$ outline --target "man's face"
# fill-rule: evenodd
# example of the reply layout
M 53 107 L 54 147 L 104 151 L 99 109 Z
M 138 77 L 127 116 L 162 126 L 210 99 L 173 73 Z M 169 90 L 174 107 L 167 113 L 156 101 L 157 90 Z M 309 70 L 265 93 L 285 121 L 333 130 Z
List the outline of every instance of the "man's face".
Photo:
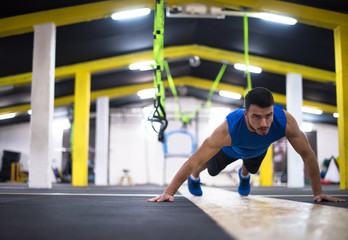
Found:
M 266 136 L 268 133 L 270 128 L 273 121 L 273 110 L 274 106 L 272 106 L 264 108 L 258 107 L 257 105 L 251 104 L 248 111 L 244 110 L 244 113 L 246 120 L 247 125 L 249 130 L 256 133 L 261 136 Z

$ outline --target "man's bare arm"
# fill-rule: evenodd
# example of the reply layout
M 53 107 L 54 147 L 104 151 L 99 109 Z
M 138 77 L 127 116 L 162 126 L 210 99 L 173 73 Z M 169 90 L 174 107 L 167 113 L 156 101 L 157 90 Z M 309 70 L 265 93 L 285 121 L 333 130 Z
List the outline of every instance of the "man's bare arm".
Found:
M 287 119 L 286 133 L 285 134 L 288 140 L 295 150 L 300 155 L 304 162 L 306 171 L 310 180 L 315 202 L 316 201 L 329 201 L 340 202 L 344 200 L 331 197 L 323 194 L 322 191 L 320 177 L 320 172 L 316 157 L 314 151 L 313 151 L 305 134 L 300 130 L 296 121 L 292 115 L 285 111 Z
M 147 201 L 152 202 L 173 201 L 173 197 L 179 188 L 188 178 L 193 171 L 200 165 L 207 162 L 211 158 L 224 146 L 227 146 L 231 144 L 231 139 L 229 134 L 228 129 L 227 121 L 225 120 L 203 143 L 193 155 L 187 160 L 174 177 L 169 185 L 165 190 L 163 194 Z

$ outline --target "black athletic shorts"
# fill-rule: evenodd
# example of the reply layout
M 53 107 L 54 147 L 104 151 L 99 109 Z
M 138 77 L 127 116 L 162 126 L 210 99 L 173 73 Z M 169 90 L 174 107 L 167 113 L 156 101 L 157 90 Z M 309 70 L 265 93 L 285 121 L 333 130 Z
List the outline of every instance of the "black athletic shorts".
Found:
M 238 159 L 232 158 L 231 158 L 225 154 L 221 149 L 220 151 L 207 162 L 207 166 L 208 172 L 211 176 L 215 176 L 221 172 L 225 167 Z M 267 151 L 255 158 L 247 159 L 243 159 L 243 165 L 245 166 L 249 173 L 255 174 L 258 170 L 267 152 Z

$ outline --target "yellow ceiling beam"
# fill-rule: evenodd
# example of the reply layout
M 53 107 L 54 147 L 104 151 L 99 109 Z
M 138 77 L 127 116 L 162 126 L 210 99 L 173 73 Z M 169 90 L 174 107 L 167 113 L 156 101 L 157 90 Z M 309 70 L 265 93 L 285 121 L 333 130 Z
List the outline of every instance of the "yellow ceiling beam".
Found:
M 210 89 L 212 85 L 214 83 L 210 80 L 199 78 L 188 76 L 184 76 L 186 77 L 179 77 L 174 79 L 175 81 L 175 86 L 184 85 L 202 89 L 209 90 L 211 90 Z M 324 104 L 312 101 L 307 100 L 303 100 L 303 106 L 320 109 L 324 111 L 324 112 L 333 113 L 337 112 L 337 107 L 328 104 Z M 232 85 L 224 83 L 219 83 L 217 90 L 222 90 L 229 91 L 241 94 L 243 97 L 244 93 L 244 88 L 239 86 Z M 273 93 L 274 99 L 277 104 L 287 105 L 286 104 L 286 96 L 281 94 L 275 93 Z M 170 85 L 166 85 L 167 88 Z M 167 82 L 164 83 L 167 84 Z
M 112 1 L 103 1 L 75 6 L 55 9 L 31 13 L 0 19 L 0 37 L 3 37 L 33 32 L 33 26 L 36 25 L 49 22 L 54 22 L 57 27 L 67 25 L 83 22 L 87 22 L 104 18 L 109 18 L 115 12 L 132 8 L 145 7 L 154 8 L 155 4 L 155 0 L 114 0 Z M 188 1 L 180 0 L 170 0 L 164 2 L 167 2 L 169 6 L 175 4 L 179 5 L 186 4 Z
M 125 86 L 114 88 L 107 89 L 103 90 L 93 91 L 91 94 L 91 100 L 95 101 L 98 97 L 107 96 L 111 99 L 112 98 L 117 98 L 135 94 L 139 91 L 145 89 L 149 89 L 154 87 L 152 82 L 150 83 L 146 83 L 133 85 L 129 86 Z
M 146 0 L 138 0 L 134 1 L 124 0 L 118 0 L 116 1 L 103 1 L 95 3 L 86 4 L 75 6 L 44 11 L 5 18 L 0 20 L 0 37 L 3 37 L 31 32 L 33 31 L 33 26 L 39 24 L 50 22 L 54 22 L 56 26 L 60 26 L 95 20 L 110 17 L 113 12 L 131 7 L 151 6 L 154 5 L 154 1 Z
M 303 100 L 303 106 L 311 108 L 313 108 L 321 110 L 325 112 L 332 113 L 337 113 L 337 107 L 335 106 L 330 105 L 316 102 L 307 100 Z
M 111 99 L 116 98 L 122 97 L 135 94 L 140 90 L 153 88 L 153 83 L 146 83 L 119 87 L 101 90 L 93 91 L 91 93 L 91 101 L 95 101 L 98 97 L 107 96 Z M 202 89 L 206 90 L 210 90 L 213 83 L 212 80 L 205 79 L 188 76 L 180 77 L 174 79 L 176 87 L 177 86 L 183 85 Z M 314 102 L 312 101 L 304 100 L 302 105 L 309 107 L 321 109 L 325 112 L 332 113 L 337 112 L 336 106 Z M 14 106 L 12 107 L 0 108 L 0 114 L 12 113 L 12 112 L 16 113 L 27 112 L 30 108 L 30 104 L 23 104 L 25 105 Z M 236 86 L 224 83 L 219 83 L 217 90 L 222 90 L 234 92 L 244 95 L 244 87 Z M 74 102 L 74 95 L 56 98 L 54 103 L 55 107 L 64 106 L 68 105 Z M 286 105 L 286 96 L 281 94 L 273 93 L 275 102 L 278 104 Z M 166 79 L 164 83 L 166 87 L 170 87 Z
M 176 87 L 177 86 L 183 85 L 206 90 L 210 90 L 213 84 L 213 81 L 211 80 L 189 76 L 182 76 L 184 77 L 179 77 L 174 79 Z M 242 95 L 244 95 L 244 88 L 239 86 L 232 85 L 220 82 L 218 85 L 217 90 L 221 90 L 233 92 L 238 93 Z M 165 87 L 169 87 L 168 81 L 166 80 L 164 81 Z
M 92 73 L 108 71 L 126 67 L 131 63 L 153 59 L 153 51 L 145 51 L 142 52 L 114 57 L 91 61 L 67 66 L 57 67 L 55 71 L 55 78 L 58 79 L 73 77 L 81 69 L 87 69 Z M 304 79 L 321 82 L 335 82 L 335 73 L 329 71 L 281 61 L 250 55 L 249 58 L 250 64 L 262 67 L 264 71 L 270 72 L 282 75 L 292 72 L 301 74 Z M 244 63 L 244 55 L 240 53 L 197 45 L 187 45 L 185 46 L 180 46 L 168 47 L 164 49 L 164 54 L 165 58 L 172 59 L 196 55 L 203 59 L 218 62 L 227 61 L 231 64 L 239 62 Z M 16 86 L 31 83 L 32 73 L 24 73 L 0 78 L 0 86 L 10 85 L 14 85 Z
M 108 96 L 110 98 L 117 98 L 135 94 L 140 90 L 145 89 L 153 88 L 153 83 L 143 83 L 145 84 L 140 84 L 120 87 L 101 90 L 93 91 L 91 93 L 91 101 L 95 101 L 98 97 L 104 96 Z M 30 104 L 24 104 L 22 105 L 14 106 L 2 108 L 0 108 L 0 115 L 2 114 L 13 113 L 21 113 L 26 112 L 31 109 Z M 56 98 L 55 97 L 54 105 L 55 107 L 66 106 L 70 104 L 74 103 L 74 95 L 69 95 L 71 96 L 67 96 Z
M 26 112 L 31 109 L 30 104 L 24 104 L 22 105 L 12 106 L 10 107 L 0 108 L 0 115 L 4 114 L 13 113 L 21 113 Z
M 126 9 L 146 6 L 152 8 L 154 7 L 154 0 L 118 0 L 116 1 L 104 1 L 93 3 L 44 11 L 27 14 L 0 19 L 0 37 L 15 35 L 32 32 L 34 25 L 50 22 L 54 22 L 56 26 L 62 26 L 82 22 L 86 22 L 110 17 L 113 12 Z M 309 7 L 281 1 L 269 0 L 191 0 L 186 1 L 182 0 L 166 0 L 167 5 L 180 5 L 192 3 L 201 3 L 229 8 L 237 9 L 241 6 L 250 8 L 254 11 L 264 11 L 276 13 L 294 17 L 300 22 L 319 27 L 333 29 L 339 25 L 348 25 L 348 15 L 346 14 Z
M 146 83 L 119 87 L 100 90 L 92 91 L 90 97 L 91 101 L 95 101 L 99 97 L 106 96 L 110 98 L 110 99 L 115 98 L 125 97 L 126 96 L 135 94 L 140 90 L 153 88 L 153 84 L 152 82 L 150 83 Z M 55 107 L 61 106 L 65 106 L 74 103 L 74 97 L 75 96 L 71 95 L 69 96 L 61 97 L 55 99 Z
M 114 57 L 96 60 L 65 66 L 60 67 L 56 67 L 55 72 L 55 78 L 60 79 L 74 77 L 76 73 L 81 69 L 88 69 L 92 73 L 108 71 L 117 69 L 127 67 L 132 63 L 141 61 L 152 60 L 153 58 L 153 51 L 146 51 Z M 0 86 L 10 85 L 19 86 L 17 85 L 29 84 L 31 83 L 32 73 L 22 73 L 24 74 L 19 74 L 0 78 Z M 177 52 L 177 47 L 169 47 L 164 50 L 165 56 L 169 58 L 176 58 L 180 57 L 185 56 L 186 52 L 193 46 L 189 45 L 185 47 L 179 47 L 181 52 Z
M 297 73 L 301 74 L 304 79 L 322 82 L 334 82 L 336 81 L 334 72 L 332 72 L 298 64 L 290 63 L 282 61 L 269 59 L 267 58 L 250 55 L 249 60 L 250 65 L 260 66 L 264 71 L 270 72 L 282 75 L 285 75 L 290 72 Z M 191 50 L 191 55 L 196 55 L 202 58 L 207 60 L 219 62 L 225 60 L 233 64 L 237 62 L 242 63 L 245 61 L 244 54 L 239 53 L 225 50 L 208 47 L 204 46 L 194 45 Z
M 0 87 L 3 86 L 9 85 L 18 86 L 22 85 L 31 84 L 32 78 L 32 74 L 31 72 L 29 73 L 25 73 L 14 75 L 3 77 L 0 78 Z

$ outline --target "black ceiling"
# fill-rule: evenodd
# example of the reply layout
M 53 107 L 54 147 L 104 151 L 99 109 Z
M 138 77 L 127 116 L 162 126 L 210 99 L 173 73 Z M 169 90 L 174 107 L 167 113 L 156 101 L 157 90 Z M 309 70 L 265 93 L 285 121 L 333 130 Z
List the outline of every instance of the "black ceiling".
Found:
M 120 22 L 114 21 L 109 18 L 57 27 L 56 50 L 56 67 L 93 60 L 133 53 L 153 49 L 153 11 L 152 14 L 142 18 Z M 278 24 L 250 18 L 249 23 L 249 51 L 251 55 L 289 62 L 335 72 L 334 43 L 332 30 L 325 29 L 299 23 L 293 26 Z M 242 53 L 244 52 L 243 27 L 243 19 L 239 17 L 227 17 L 223 20 L 213 19 L 199 19 L 165 18 L 165 47 L 194 44 Z M 33 41 L 33 33 L 0 38 L 0 77 L 30 72 L 32 67 Z M 26 1 L 2 1 L 0 16 L 2 18 L 40 11 L 95 2 L 91 0 L 74 0 Z M 128 69 L 119 69 L 114 71 L 92 76 L 92 90 L 97 90 L 153 81 L 152 71 L 140 72 L 128 71 Z M 221 63 L 202 60 L 198 67 L 191 67 L 187 58 L 169 63 L 173 77 L 190 76 L 213 80 L 221 68 Z M 336 105 L 336 84 L 315 82 L 304 79 L 303 89 L 304 99 L 331 105 Z M 22 85 L 7 91 L 0 91 L 0 108 L 30 103 L 30 85 Z M 267 72 L 257 75 L 252 75 L 253 86 L 262 86 L 268 88 L 276 93 L 285 94 L 285 76 Z M 348 13 L 347 1 L 321 0 L 323 1 L 286 1 L 339 12 Z M 221 82 L 244 87 L 246 83 L 245 75 L 229 66 L 224 75 Z M 74 91 L 74 79 L 65 79 L 56 82 L 55 93 L 56 97 L 72 95 Z M 126 99 L 114 99 L 110 105 L 114 106 L 129 103 Z M 336 124 L 336 119 L 327 117 L 319 120 L 325 122 Z M 189 91 L 191 95 L 200 98 L 199 91 Z

